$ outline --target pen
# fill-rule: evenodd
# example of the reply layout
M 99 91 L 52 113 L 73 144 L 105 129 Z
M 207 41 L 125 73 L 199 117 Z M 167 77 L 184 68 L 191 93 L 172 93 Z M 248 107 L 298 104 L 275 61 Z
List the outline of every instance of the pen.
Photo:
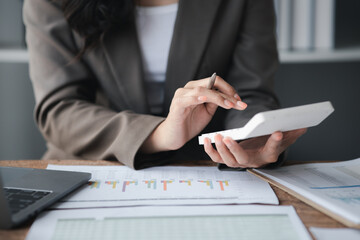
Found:
M 209 80 L 207 88 L 210 89 L 212 89 L 214 85 L 217 75 L 216 73 L 217 72 L 213 73 Z M 247 108 L 247 104 L 241 101 L 240 97 L 236 94 L 235 95 L 237 96 L 235 96 L 239 101 L 236 102 L 236 104 L 242 109 L 240 110 L 245 110 L 243 109 Z
M 214 73 L 213 73 L 210 79 L 207 87 L 208 89 L 212 89 L 214 85 L 217 74 L 216 76 L 216 72 Z

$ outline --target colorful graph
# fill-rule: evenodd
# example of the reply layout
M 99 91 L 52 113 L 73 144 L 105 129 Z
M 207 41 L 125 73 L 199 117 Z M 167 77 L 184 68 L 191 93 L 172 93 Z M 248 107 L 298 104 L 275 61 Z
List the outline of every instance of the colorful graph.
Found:
M 99 189 L 100 185 L 100 181 L 91 181 L 87 184 L 89 185 L 91 189 L 95 188 Z
M 221 191 L 224 191 L 224 186 L 229 186 L 229 181 L 228 180 L 225 180 L 221 181 L 215 181 L 219 183 Z
M 229 180 L 218 180 L 214 181 L 209 179 L 207 180 L 199 180 L 187 179 L 179 180 L 173 179 L 163 180 L 152 179 L 148 180 L 144 180 L 141 182 L 145 183 L 145 188 L 150 189 L 156 190 L 157 188 L 157 184 L 161 184 L 161 187 L 157 190 L 165 191 L 169 190 L 169 184 L 175 184 L 173 187 L 177 188 L 181 185 L 193 188 L 197 185 L 201 185 L 211 190 L 215 187 L 219 186 L 221 191 L 225 191 L 229 184 Z M 110 180 L 104 181 L 96 180 L 88 183 L 90 189 L 94 189 L 107 188 L 111 187 L 111 189 L 114 189 L 122 187 L 120 191 L 125 192 L 130 185 L 142 187 L 144 186 L 139 186 L 139 180 Z
M 146 180 L 142 181 L 146 184 L 147 184 L 147 188 L 151 188 L 156 189 L 156 184 L 157 180 L 155 179 L 151 179 L 153 180 Z
M 137 180 L 134 180 L 130 181 L 124 181 L 123 183 L 122 192 L 125 192 L 126 191 L 126 187 L 130 185 L 131 184 L 138 185 L 138 181 Z
M 167 191 L 167 185 L 174 182 L 174 180 L 162 180 L 161 182 L 163 185 L 163 190 L 166 191 Z
M 105 181 L 105 184 L 110 185 L 112 185 L 112 188 L 115 189 L 118 182 L 119 184 L 119 181 Z
M 205 185 L 210 187 L 210 189 L 214 189 L 213 183 L 212 180 L 199 180 L 197 181 L 201 183 L 205 183 L 207 184 Z
M 191 186 L 192 182 L 192 179 L 188 180 L 179 180 L 179 183 L 185 183 L 189 186 Z

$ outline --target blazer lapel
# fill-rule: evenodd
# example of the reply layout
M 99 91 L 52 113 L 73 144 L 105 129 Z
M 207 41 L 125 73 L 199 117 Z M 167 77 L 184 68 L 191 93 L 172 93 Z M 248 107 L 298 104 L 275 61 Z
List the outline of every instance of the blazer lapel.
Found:
M 143 82 L 143 72 L 141 56 L 136 30 L 135 22 L 134 20 L 120 27 L 114 28 L 109 33 L 104 36 L 103 45 L 104 50 L 107 61 L 115 79 L 115 83 L 118 90 L 123 97 L 122 98 L 126 106 L 138 113 L 148 113 L 148 104 L 147 106 Z
M 195 78 L 201 59 L 209 38 L 214 20 L 221 0 L 180 0 L 179 3 L 178 13 L 176 21 L 169 55 L 166 78 L 164 108 L 165 114 L 168 111 L 174 94 L 177 88 L 182 87 L 189 81 Z
M 194 80 L 204 51 L 211 32 L 212 26 L 221 0 L 180 0 L 177 17 L 174 29 L 173 38 L 169 54 L 166 77 L 164 103 L 164 108 L 165 114 L 168 112 L 173 95 L 177 88 L 182 87 L 190 80 Z M 148 113 L 148 107 L 144 88 L 142 63 L 140 49 L 137 37 L 135 21 L 133 21 L 124 26 L 116 28 L 104 36 L 103 47 L 107 61 L 115 79 L 116 86 L 121 95 L 124 102 L 131 109 L 139 113 Z

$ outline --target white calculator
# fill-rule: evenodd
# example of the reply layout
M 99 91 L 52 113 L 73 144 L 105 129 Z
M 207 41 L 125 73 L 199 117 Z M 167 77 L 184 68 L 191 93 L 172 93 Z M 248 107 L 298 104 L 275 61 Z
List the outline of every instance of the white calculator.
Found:
M 254 115 L 244 127 L 204 134 L 198 137 L 200 146 L 204 143 L 204 138 L 209 138 L 213 144 L 214 142 L 214 138 L 216 134 L 220 134 L 224 137 L 228 136 L 235 140 L 241 140 L 271 134 L 277 131 L 283 132 L 303 128 L 307 128 L 315 126 L 319 124 L 331 114 L 334 110 L 331 102 L 327 101 L 323 102 L 293 107 L 269 111 L 261 112 Z

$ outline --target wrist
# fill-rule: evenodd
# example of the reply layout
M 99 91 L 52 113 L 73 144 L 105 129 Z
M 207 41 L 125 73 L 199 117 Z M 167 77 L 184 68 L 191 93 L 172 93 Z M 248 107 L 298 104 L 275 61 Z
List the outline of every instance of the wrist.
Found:
M 166 132 L 164 128 L 164 123 L 165 121 L 161 122 L 148 137 L 144 142 L 141 147 L 140 150 L 142 153 L 149 154 L 166 151 L 174 150 L 169 147 L 166 142 L 166 138 L 167 138 L 165 134 Z

